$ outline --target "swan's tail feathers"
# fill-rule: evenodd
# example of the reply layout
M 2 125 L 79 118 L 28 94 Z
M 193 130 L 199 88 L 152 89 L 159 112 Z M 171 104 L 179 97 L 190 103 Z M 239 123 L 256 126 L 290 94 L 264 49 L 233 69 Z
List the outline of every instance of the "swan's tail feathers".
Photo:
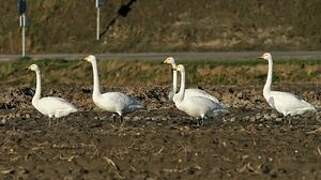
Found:
M 219 102 L 219 105 L 224 109 L 227 111 L 229 110 L 225 109 L 229 107 L 227 106 L 221 102 Z
M 70 106 L 65 109 L 69 109 L 66 111 L 69 111 L 71 113 L 77 112 L 79 110 L 72 104 L 68 103 L 69 105 Z
M 78 109 L 74 106 L 73 105 L 69 108 L 68 113 L 69 111 L 68 115 L 69 114 L 73 113 L 78 112 Z
M 231 113 L 229 111 L 223 103 L 219 103 L 218 105 L 219 107 L 215 109 L 214 108 L 214 112 L 223 113 L 221 114 L 226 114 Z
M 145 109 L 145 106 L 141 104 L 138 104 L 134 106 L 136 107 L 134 108 L 139 109 Z
M 229 114 L 231 112 L 227 109 L 225 108 L 219 111 L 223 113 L 225 114 Z
M 290 114 L 291 115 L 298 115 L 306 113 L 313 113 L 317 112 L 317 110 L 314 106 L 303 100 L 302 99 L 302 104 L 303 102 L 302 106 L 295 109 L 294 109 L 288 113 L 284 115 Z
M 311 104 L 311 111 L 316 112 L 318 110 L 313 106 Z
M 78 109 L 73 106 L 68 107 L 70 108 L 61 109 L 56 111 L 54 115 L 57 119 L 58 118 L 66 116 L 72 113 L 74 113 L 78 111 Z
M 229 114 L 230 112 L 230 111 L 224 108 L 220 109 L 217 109 L 213 111 L 213 113 L 220 114 Z
M 305 110 L 315 112 L 317 111 L 315 107 L 309 103 L 303 100 L 301 101 L 307 106 L 303 109 L 307 109 Z
M 222 116 L 230 113 L 230 111 L 226 109 L 221 108 L 219 109 L 215 109 L 207 116 L 212 117 Z
M 305 111 L 316 112 L 317 110 L 314 106 L 310 105 L 312 106 L 305 108 L 304 107 Z
M 141 103 L 137 101 L 135 102 L 137 103 L 130 105 L 130 109 L 134 110 L 145 109 L 144 105 Z
M 78 112 L 78 109 L 76 107 L 72 107 L 70 111 L 71 113 Z

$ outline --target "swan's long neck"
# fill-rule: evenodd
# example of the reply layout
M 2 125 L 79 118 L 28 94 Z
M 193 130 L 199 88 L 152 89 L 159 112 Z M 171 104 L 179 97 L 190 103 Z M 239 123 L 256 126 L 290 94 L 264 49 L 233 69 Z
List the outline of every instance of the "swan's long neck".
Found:
M 96 61 L 94 61 L 92 62 L 93 74 L 93 79 L 94 83 L 93 88 L 93 95 L 98 95 L 100 94 L 99 79 L 97 65 Z
M 175 94 L 177 91 L 177 70 L 173 70 L 173 93 Z M 173 64 L 172 67 L 175 68 L 176 68 L 176 64 Z
M 185 71 L 183 68 L 181 72 L 180 70 L 181 76 L 181 82 L 180 91 L 178 93 L 178 98 L 179 96 L 178 100 L 180 101 L 183 101 L 185 94 Z
M 40 71 L 38 70 L 34 71 L 36 72 L 36 90 L 32 100 L 34 102 L 40 99 L 41 97 L 41 78 Z
M 268 61 L 268 70 L 267 79 L 265 85 L 264 84 L 263 94 L 267 94 L 271 92 L 272 75 L 273 66 L 273 62 L 271 57 Z

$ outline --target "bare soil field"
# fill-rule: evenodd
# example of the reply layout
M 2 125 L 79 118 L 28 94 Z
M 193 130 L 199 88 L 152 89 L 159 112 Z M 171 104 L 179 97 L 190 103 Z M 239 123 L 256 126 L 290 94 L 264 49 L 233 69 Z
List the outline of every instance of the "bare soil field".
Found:
M 48 119 L 31 107 L 31 101 L 33 90 L 27 87 L 3 88 L 0 94 L 6 101 L 0 105 L 0 179 L 146 179 L 150 180 L 157 179 L 307 179 L 321 179 L 321 147 L 320 112 L 292 117 L 283 117 L 268 107 L 261 94 L 261 87 L 251 86 L 238 87 L 231 85 L 229 86 L 210 86 L 206 87 L 209 92 L 217 97 L 228 106 L 230 113 L 224 116 L 213 119 L 208 119 L 203 127 L 197 127 L 195 121 L 176 109 L 173 104 L 167 100 L 168 87 L 142 88 L 119 88 L 103 90 L 121 90 L 144 102 L 146 109 L 126 115 L 123 125 L 117 120 L 113 120 L 110 113 L 103 112 L 95 108 L 91 100 L 91 88 L 86 86 L 74 87 L 47 88 L 43 95 L 58 95 L 70 100 L 79 107 L 80 112 L 58 120 L 53 120 L 52 125 L 48 128 Z M 312 85 L 293 84 L 282 88 L 302 95 L 312 104 L 320 106 L 321 93 L 320 89 Z
M 154 180 L 159 179 L 182 179 L 186 180 L 203 179 L 321 179 L 321 117 L 320 61 L 297 61 L 293 60 L 275 61 L 273 89 L 292 92 L 302 97 L 317 107 L 318 112 L 292 117 L 283 117 L 268 106 L 262 95 L 262 89 L 266 77 L 267 65 L 263 62 L 253 60 L 237 62 L 223 61 L 184 61 L 187 71 L 187 86 L 203 88 L 223 102 L 229 108 L 229 114 L 206 121 L 204 126 L 198 127 L 193 119 L 176 109 L 173 103 L 166 100 L 171 79 L 169 67 L 158 62 L 128 61 L 98 61 L 102 92 L 113 91 L 125 92 L 143 102 L 146 108 L 125 116 L 123 125 L 118 119 L 113 119 L 111 114 L 97 109 L 91 100 L 92 86 L 92 71 L 90 65 L 77 61 L 49 60 L 43 61 L 21 60 L 0 63 L 0 179 L 10 180 L 15 179 L 138 179 Z M 80 111 L 67 117 L 52 121 L 52 126 L 48 126 L 48 119 L 35 110 L 31 104 L 35 83 L 35 74 L 23 70 L 33 63 L 37 63 L 42 71 L 43 96 L 57 96 L 65 98 L 77 106 Z

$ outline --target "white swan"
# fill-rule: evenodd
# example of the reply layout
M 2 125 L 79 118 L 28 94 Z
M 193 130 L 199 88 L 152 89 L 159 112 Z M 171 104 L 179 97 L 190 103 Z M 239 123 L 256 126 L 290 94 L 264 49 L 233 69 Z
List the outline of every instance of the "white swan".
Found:
M 96 57 L 92 55 L 87 56 L 89 57 L 84 58 L 84 60 L 91 63 L 92 64 L 93 72 L 93 79 L 94 83 L 93 88 L 93 96 L 92 96 L 94 104 L 100 108 L 109 112 L 116 113 L 120 116 L 122 122 L 123 120 L 123 115 L 130 112 L 143 108 L 143 107 L 144 106 L 134 99 L 120 92 L 110 92 L 102 94 L 101 95 L 99 84 L 99 80 L 97 66 Z
M 32 105 L 41 113 L 51 118 L 53 117 L 58 118 L 69 115 L 70 113 L 77 112 L 77 108 L 65 100 L 61 98 L 57 97 L 45 97 L 41 98 L 41 78 L 40 71 L 39 67 L 35 64 L 31 64 L 28 69 L 35 72 L 36 74 L 36 90 L 34 95 L 32 99 Z M 49 124 L 50 126 L 50 122 L 49 120 Z
M 168 98 L 172 101 L 174 96 L 177 91 L 177 71 L 175 70 L 176 66 L 177 66 L 174 58 L 173 57 L 169 57 L 165 59 L 163 63 L 171 65 L 173 70 L 173 85 L 172 89 L 169 93 Z M 218 99 L 215 97 L 209 94 L 205 91 L 200 89 L 194 89 L 188 88 L 190 89 L 185 89 L 185 96 L 189 97 L 190 96 L 201 96 L 209 99 L 215 102 L 216 103 L 220 103 Z
M 268 73 L 266 82 L 264 86 L 263 93 L 263 95 L 266 100 L 270 106 L 285 116 L 290 115 L 295 115 L 302 114 L 307 111 L 314 111 L 316 110 L 313 106 L 302 99 L 298 98 L 296 95 L 286 92 L 275 91 L 271 91 L 272 76 L 272 72 L 273 64 L 272 55 L 269 53 L 265 53 L 258 59 L 264 59 L 268 61 Z
M 181 85 L 180 89 L 178 93 L 174 95 L 173 100 L 175 102 L 175 106 L 180 110 L 195 118 L 199 119 L 199 124 L 202 125 L 203 121 L 206 116 L 214 116 L 221 112 L 226 112 L 226 110 L 219 104 L 203 96 L 186 96 L 185 85 L 185 70 L 184 66 L 180 64 L 175 67 L 175 70 L 179 71 L 181 74 Z

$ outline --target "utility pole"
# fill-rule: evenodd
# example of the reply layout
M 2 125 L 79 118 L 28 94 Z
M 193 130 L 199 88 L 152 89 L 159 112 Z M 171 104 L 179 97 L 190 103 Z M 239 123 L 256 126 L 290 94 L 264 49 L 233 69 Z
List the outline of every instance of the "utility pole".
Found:
M 22 34 L 21 33 L 22 37 L 22 57 L 25 57 L 26 55 L 26 40 L 25 36 L 26 26 L 26 15 L 27 5 L 26 0 L 17 0 L 17 9 L 19 17 L 19 24 L 22 31 L 21 30 Z
M 97 11 L 97 40 L 100 40 L 100 9 L 98 6 Z
M 21 17 L 20 15 L 21 22 L 19 23 L 22 25 L 20 25 L 22 29 L 22 57 L 25 57 L 26 55 L 26 39 L 25 41 L 26 37 L 25 39 L 26 22 L 26 17 L 25 12 L 24 15 L 23 13 Z
M 100 7 L 102 6 L 103 2 L 103 0 L 96 0 L 97 17 L 96 22 L 97 25 L 96 26 L 97 30 L 96 28 L 96 39 L 99 40 L 100 40 Z

